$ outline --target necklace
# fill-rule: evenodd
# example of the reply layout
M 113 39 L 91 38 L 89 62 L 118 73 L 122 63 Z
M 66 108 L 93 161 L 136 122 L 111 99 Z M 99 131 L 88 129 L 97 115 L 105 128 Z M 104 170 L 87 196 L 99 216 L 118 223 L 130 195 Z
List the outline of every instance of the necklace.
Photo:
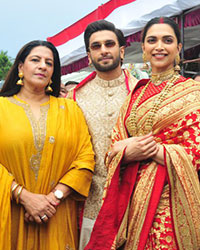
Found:
M 172 68 L 164 72 L 160 73 L 152 73 L 151 77 L 151 81 L 153 82 L 155 86 L 159 86 L 162 82 L 170 79 L 175 75 L 175 71 L 174 68 Z
M 158 111 L 160 106 L 172 87 L 179 77 L 181 75 L 177 75 L 173 74 L 173 75 L 169 81 L 167 82 L 165 86 L 155 99 L 152 106 L 151 110 L 148 112 L 148 116 L 145 123 L 144 129 L 142 133 L 142 135 L 146 134 L 151 132 L 152 130 L 153 123 L 156 112 Z M 137 110 L 139 103 L 143 96 L 145 92 L 152 80 L 150 79 L 142 90 L 140 94 L 134 103 L 132 108 L 131 113 L 128 119 L 128 123 L 127 125 L 131 128 L 130 130 L 132 134 L 130 135 L 133 136 L 137 136 L 139 131 L 139 129 L 137 125 L 137 120 L 136 118 L 137 114 Z

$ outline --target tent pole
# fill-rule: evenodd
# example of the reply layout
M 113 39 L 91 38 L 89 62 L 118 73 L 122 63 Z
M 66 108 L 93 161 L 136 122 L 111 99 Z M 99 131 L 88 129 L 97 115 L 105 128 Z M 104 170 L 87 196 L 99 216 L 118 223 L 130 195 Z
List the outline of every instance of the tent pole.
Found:
M 181 51 L 181 62 L 183 62 L 184 58 L 184 18 L 185 20 L 184 12 L 182 12 L 180 16 L 181 33 L 182 48 Z M 181 73 L 184 77 L 184 67 L 182 63 L 181 69 Z

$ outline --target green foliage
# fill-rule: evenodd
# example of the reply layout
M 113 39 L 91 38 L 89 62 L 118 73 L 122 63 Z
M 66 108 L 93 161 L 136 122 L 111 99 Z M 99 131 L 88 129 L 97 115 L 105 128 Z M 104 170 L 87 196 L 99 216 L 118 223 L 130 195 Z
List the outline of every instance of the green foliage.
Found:
M 0 80 L 4 80 L 7 73 L 12 65 L 11 59 L 8 57 L 7 52 L 1 51 L 0 52 Z

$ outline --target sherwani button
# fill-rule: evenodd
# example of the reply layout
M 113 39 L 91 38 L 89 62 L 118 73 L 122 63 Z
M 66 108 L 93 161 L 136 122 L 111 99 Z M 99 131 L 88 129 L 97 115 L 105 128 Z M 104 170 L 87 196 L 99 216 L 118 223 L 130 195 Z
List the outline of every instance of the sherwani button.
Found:
M 108 112 L 108 116 L 110 116 L 110 118 L 113 114 L 113 112 Z
M 108 95 L 110 97 L 111 97 L 115 94 L 113 92 L 109 92 Z

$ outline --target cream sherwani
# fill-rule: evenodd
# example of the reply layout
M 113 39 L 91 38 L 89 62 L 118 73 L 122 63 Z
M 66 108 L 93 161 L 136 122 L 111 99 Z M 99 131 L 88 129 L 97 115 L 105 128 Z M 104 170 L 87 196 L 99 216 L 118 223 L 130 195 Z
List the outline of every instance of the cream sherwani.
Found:
M 74 93 L 74 98 L 82 110 L 86 119 L 90 134 L 92 138 L 93 148 L 96 156 L 95 161 L 96 161 L 95 170 L 89 195 L 85 203 L 82 227 L 81 229 L 80 250 L 83 250 L 89 240 L 91 232 L 101 206 L 104 186 L 107 175 L 107 170 L 104 164 L 104 158 L 107 150 L 111 142 L 111 131 L 117 120 L 120 108 L 125 100 L 130 91 L 137 82 L 135 78 L 131 76 L 129 72 L 123 71 L 119 78 L 109 81 L 103 80 L 96 75 L 92 80 L 87 80 L 84 84 L 80 83 L 69 95 L 70 98 Z

